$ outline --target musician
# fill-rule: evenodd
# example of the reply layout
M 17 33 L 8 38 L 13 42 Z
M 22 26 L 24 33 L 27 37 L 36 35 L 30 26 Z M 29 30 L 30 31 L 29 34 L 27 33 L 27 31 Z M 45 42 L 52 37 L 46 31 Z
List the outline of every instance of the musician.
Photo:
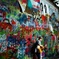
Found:
M 33 45 L 31 49 L 31 53 L 33 57 L 33 59 L 42 59 L 42 55 L 43 45 L 41 43 L 42 39 L 43 38 L 39 36 L 38 39 Z
M 39 57 L 37 54 L 38 59 L 41 59 L 42 59 L 42 53 L 44 48 L 42 44 L 41 43 L 43 38 L 39 36 L 38 39 L 38 43 L 37 47 L 38 51 L 40 54 L 40 58 Z

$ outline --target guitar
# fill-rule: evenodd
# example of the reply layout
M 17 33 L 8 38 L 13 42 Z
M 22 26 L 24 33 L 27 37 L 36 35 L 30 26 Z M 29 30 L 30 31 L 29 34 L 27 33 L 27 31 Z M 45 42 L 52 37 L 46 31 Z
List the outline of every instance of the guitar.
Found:
M 39 46 L 38 44 L 37 48 L 41 54 L 43 52 L 44 46 L 43 45 Z

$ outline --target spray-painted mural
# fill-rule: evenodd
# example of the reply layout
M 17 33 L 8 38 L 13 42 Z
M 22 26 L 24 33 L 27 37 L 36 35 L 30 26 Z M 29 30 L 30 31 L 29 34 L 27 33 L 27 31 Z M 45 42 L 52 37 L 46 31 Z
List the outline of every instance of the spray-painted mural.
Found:
M 47 57 L 54 53 L 55 53 L 55 49 L 58 49 L 54 47 L 56 47 L 56 45 L 57 42 L 55 42 L 56 39 L 54 38 L 58 35 L 59 35 L 57 31 L 59 28 L 58 21 L 56 21 L 57 25 L 55 24 L 54 23 L 56 19 L 55 16 L 55 14 L 53 13 L 51 18 L 49 17 L 50 13 L 49 15 L 50 10 L 48 13 L 49 8 L 48 10 L 47 6 L 48 8 L 47 4 L 42 5 L 44 4 L 39 1 L 41 0 L 1 0 L 0 3 L 0 58 L 3 59 L 32 59 L 32 58 L 34 59 L 34 55 L 33 57 L 32 52 L 31 50 L 33 45 L 37 40 L 38 42 L 39 37 L 41 36 L 43 37 L 42 44 L 43 45 L 45 45 L 45 48 L 49 48 L 46 50 L 48 51 L 47 54 L 48 56 Z M 42 53 L 42 57 L 46 58 L 45 57 L 45 52 L 47 52 L 43 49 Z M 49 38 L 47 38 L 46 34 L 47 35 L 48 35 Z M 48 15 L 43 14 L 46 13 Z M 52 20 L 53 18 L 53 22 L 51 22 Z M 48 39 L 49 39 L 50 40 L 45 40 Z M 45 10 L 45 12 L 43 11 Z M 54 44 L 53 42 L 54 40 Z M 44 10 L 43 9 L 44 7 Z M 52 47 L 54 48 L 51 48 Z

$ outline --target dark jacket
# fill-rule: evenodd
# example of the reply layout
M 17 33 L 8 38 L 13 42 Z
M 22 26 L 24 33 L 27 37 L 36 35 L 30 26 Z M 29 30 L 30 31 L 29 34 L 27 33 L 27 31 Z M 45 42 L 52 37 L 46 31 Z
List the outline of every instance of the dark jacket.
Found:
M 39 50 L 38 52 L 37 46 L 39 45 L 37 40 L 32 46 L 31 49 L 31 54 L 39 53 Z M 35 50 L 36 50 L 36 51 L 35 52 Z

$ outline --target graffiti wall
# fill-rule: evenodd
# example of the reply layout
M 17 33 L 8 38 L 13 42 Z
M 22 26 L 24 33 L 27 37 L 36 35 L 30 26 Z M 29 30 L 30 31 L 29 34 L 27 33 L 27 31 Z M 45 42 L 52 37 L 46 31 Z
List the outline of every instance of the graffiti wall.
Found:
M 45 1 L 40 0 L 42 1 L 38 0 L 3 0 L 1 1 L 0 2 L 0 58 L 3 59 L 27 59 L 31 58 L 32 59 L 31 48 L 35 41 L 38 40 L 39 35 L 40 36 L 44 37 L 43 38 L 42 44 L 44 45 L 46 42 L 45 43 L 45 38 L 44 38 L 47 32 L 48 34 L 46 35 L 48 35 L 50 40 L 49 40 L 47 41 L 48 47 L 49 48 L 51 48 L 52 44 L 50 41 L 51 41 L 50 37 L 51 39 L 50 33 L 51 35 L 51 31 L 54 31 L 52 24 L 52 21 L 50 24 L 48 21 L 48 16 L 44 14 L 46 14 L 50 15 L 52 12 L 52 10 L 55 12 L 55 7 L 50 4 L 46 1 L 46 3 L 43 2 Z M 50 9 L 48 8 L 51 7 L 49 8 L 53 7 L 53 9 Z M 57 10 L 56 8 L 56 13 L 58 13 Z M 58 27 L 57 31 L 59 29 Z M 52 46 L 55 47 L 55 45 Z M 50 52 L 49 50 L 48 54 Z M 49 44 L 48 42 L 49 41 Z
M 53 12 L 55 13 L 57 18 L 58 18 L 58 9 L 54 6 L 50 3 L 52 2 L 49 3 L 49 1 L 44 0 L 46 1 L 40 0 L 40 4 L 41 2 L 42 4 L 43 11 L 42 12 L 44 15 L 47 14 L 51 15 Z

